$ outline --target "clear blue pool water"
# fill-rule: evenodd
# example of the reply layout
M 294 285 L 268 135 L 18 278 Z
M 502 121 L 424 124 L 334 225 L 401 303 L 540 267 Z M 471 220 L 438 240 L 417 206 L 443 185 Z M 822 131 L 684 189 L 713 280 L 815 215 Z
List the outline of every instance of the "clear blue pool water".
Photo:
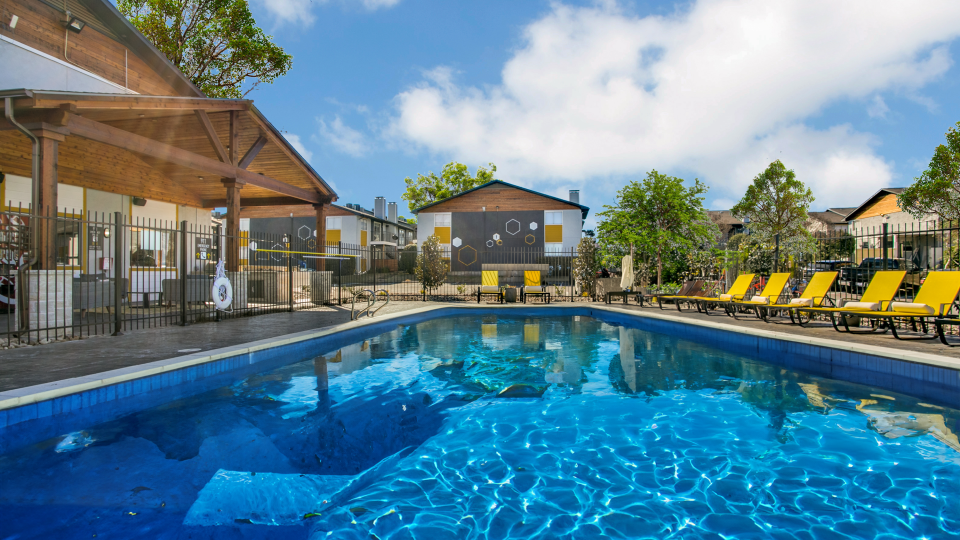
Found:
M 212 391 L 58 437 L 0 457 L 0 538 L 354 538 L 358 539 L 581 538 L 945 538 L 960 534 L 960 412 L 885 390 L 807 375 L 689 341 L 609 324 L 584 316 L 537 318 L 483 316 L 446 318 L 422 322 Z

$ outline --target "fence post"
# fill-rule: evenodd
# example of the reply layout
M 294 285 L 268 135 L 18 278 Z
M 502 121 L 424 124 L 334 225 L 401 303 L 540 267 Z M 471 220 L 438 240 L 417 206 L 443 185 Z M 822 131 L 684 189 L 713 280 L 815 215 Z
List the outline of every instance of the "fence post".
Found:
M 216 225 L 214 228 L 214 232 L 216 240 L 216 246 L 218 257 L 218 262 L 223 259 L 224 254 L 223 235 L 223 230 L 222 225 Z M 219 323 L 222 319 L 222 312 L 214 306 L 215 321 Z
M 339 256 L 338 263 L 338 281 L 337 285 L 338 293 L 338 305 L 342 306 L 342 266 L 343 256 L 342 241 L 338 241 L 338 250 L 337 252 Z
M 115 229 L 114 240 L 114 329 L 112 336 L 119 336 L 123 335 L 122 329 L 123 319 L 121 311 L 123 290 L 122 286 L 123 266 L 122 262 L 124 241 L 123 235 L 124 229 L 122 223 L 123 217 L 121 212 L 114 212 L 114 225 Z
M 187 303 L 186 305 L 187 294 L 186 290 L 187 286 L 188 257 L 187 242 L 187 221 L 183 220 L 180 224 L 181 250 L 181 262 L 179 291 L 180 295 L 179 301 L 180 305 L 181 326 L 187 326 Z
M 287 256 L 288 288 L 288 311 L 292 312 L 294 304 L 293 299 L 293 267 L 292 254 L 288 252 Z M 293 239 L 291 232 L 290 240 L 286 248 L 288 251 L 292 251 Z
M 883 271 L 888 269 L 888 254 L 887 250 L 888 236 L 888 223 L 884 222 L 882 228 L 882 254 L 883 260 L 882 267 Z

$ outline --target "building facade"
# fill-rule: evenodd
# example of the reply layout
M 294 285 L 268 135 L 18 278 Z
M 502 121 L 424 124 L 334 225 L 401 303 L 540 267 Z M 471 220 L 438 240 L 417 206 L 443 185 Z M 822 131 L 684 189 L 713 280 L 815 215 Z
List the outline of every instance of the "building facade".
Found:
M 579 192 L 573 189 L 568 200 L 561 199 L 498 180 L 494 180 L 452 197 L 416 209 L 420 244 L 432 235 L 439 237 L 442 248 L 450 253 L 451 269 L 455 271 L 480 271 L 469 262 L 479 260 L 473 256 L 459 256 L 461 251 L 494 253 L 520 249 L 541 250 L 546 253 L 568 253 L 576 248 L 582 236 L 582 226 L 590 208 L 579 204 Z

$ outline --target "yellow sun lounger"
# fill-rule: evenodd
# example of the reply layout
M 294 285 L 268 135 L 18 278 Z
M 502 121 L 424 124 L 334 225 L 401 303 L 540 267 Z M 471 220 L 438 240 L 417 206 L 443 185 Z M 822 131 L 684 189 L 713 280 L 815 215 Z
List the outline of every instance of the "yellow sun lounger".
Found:
M 498 271 L 482 271 L 482 282 L 477 294 L 478 303 L 480 303 L 482 296 L 489 295 L 495 295 L 500 303 L 504 303 L 504 294 L 499 285 Z
M 743 295 L 736 297 L 729 301 L 722 303 L 727 313 L 737 319 L 737 312 L 738 308 L 743 307 L 752 308 L 759 318 L 759 307 L 769 305 L 773 303 L 779 302 L 785 288 L 790 277 L 791 273 L 774 273 L 768 279 L 761 293 L 748 300 L 743 300 Z
M 524 271 L 524 286 L 522 292 L 522 300 L 525 304 L 528 295 L 540 296 L 541 298 L 545 298 L 547 303 L 550 303 L 551 296 L 544 286 L 541 286 L 540 271 Z
M 873 277 L 863 295 L 859 301 L 844 303 L 842 307 L 801 307 L 792 309 L 798 314 L 797 320 L 801 326 L 807 324 L 802 320 L 801 313 L 806 313 L 811 316 L 815 314 L 828 314 L 835 329 L 841 332 L 836 315 L 842 312 L 846 314 L 859 314 L 886 311 L 899 289 L 902 282 L 906 275 L 906 271 L 878 271 Z M 877 331 L 876 326 L 870 331 Z M 809 317 L 806 323 L 810 322 Z
M 787 310 L 791 315 L 791 320 L 793 312 L 791 310 L 798 307 L 820 307 L 825 302 L 833 304 L 828 294 L 838 276 L 838 272 L 834 271 L 822 271 L 814 274 L 799 297 L 795 298 L 783 303 L 772 303 L 762 308 L 758 308 L 761 318 L 767 323 L 769 312 L 775 309 Z
M 721 294 L 716 297 L 707 297 L 699 296 L 692 299 L 696 304 L 697 310 L 704 313 L 709 314 L 709 305 L 723 303 L 734 300 L 736 298 L 742 298 L 747 292 L 753 281 L 755 274 L 740 274 L 725 294 Z
M 923 332 L 928 333 L 926 318 L 937 318 L 945 316 L 950 310 L 960 293 L 960 271 L 938 271 L 929 273 L 912 303 L 894 301 L 890 303 L 889 310 L 877 313 L 858 311 L 840 311 L 840 318 L 846 331 L 850 331 L 845 315 L 854 315 L 883 321 L 897 339 L 935 339 L 939 336 L 935 333 L 930 336 L 903 338 L 899 335 L 896 326 L 896 319 L 909 319 L 915 332 L 917 328 L 917 320 L 919 320 Z

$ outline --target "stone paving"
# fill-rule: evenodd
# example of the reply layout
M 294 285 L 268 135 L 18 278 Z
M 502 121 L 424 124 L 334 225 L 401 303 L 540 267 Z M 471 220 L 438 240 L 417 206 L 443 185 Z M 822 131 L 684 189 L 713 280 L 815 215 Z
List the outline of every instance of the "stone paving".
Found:
M 209 350 L 350 322 L 350 308 L 334 306 L 311 310 L 255 316 L 213 323 L 203 323 L 182 327 L 177 326 L 140 330 L 116 337 L 107 336 L 0 351 L 0 391 L 4 391 L 73 378 L 180 356 L 195 351 L 181 352 L 187 349 Z M 889 334 L 855 335 L 836 332 L 828 322 L 817 323 L 815 327 L 802 328 L 789 323 L 789 319 L 767 324 L 751 316 L 736 320 L 719 312 L 708 316 L 689 309 L 680 314 L 673 306 L 663 309 L 615 303 L 611 306 L 641 313 L 648 312 L 716 323 L 755 328 L 945 356 L 956 359 L 960 358 L 960 348 L 945 347 L 938 340 L 898 341 Z M 391 302 L 379 314 L 394 313 L 425 306 L 450 305 L 455 306 L 463 303 L 442 304 L 435 302 Z M 960 344 L 960 339 L 953 338 L 952 342 Z

